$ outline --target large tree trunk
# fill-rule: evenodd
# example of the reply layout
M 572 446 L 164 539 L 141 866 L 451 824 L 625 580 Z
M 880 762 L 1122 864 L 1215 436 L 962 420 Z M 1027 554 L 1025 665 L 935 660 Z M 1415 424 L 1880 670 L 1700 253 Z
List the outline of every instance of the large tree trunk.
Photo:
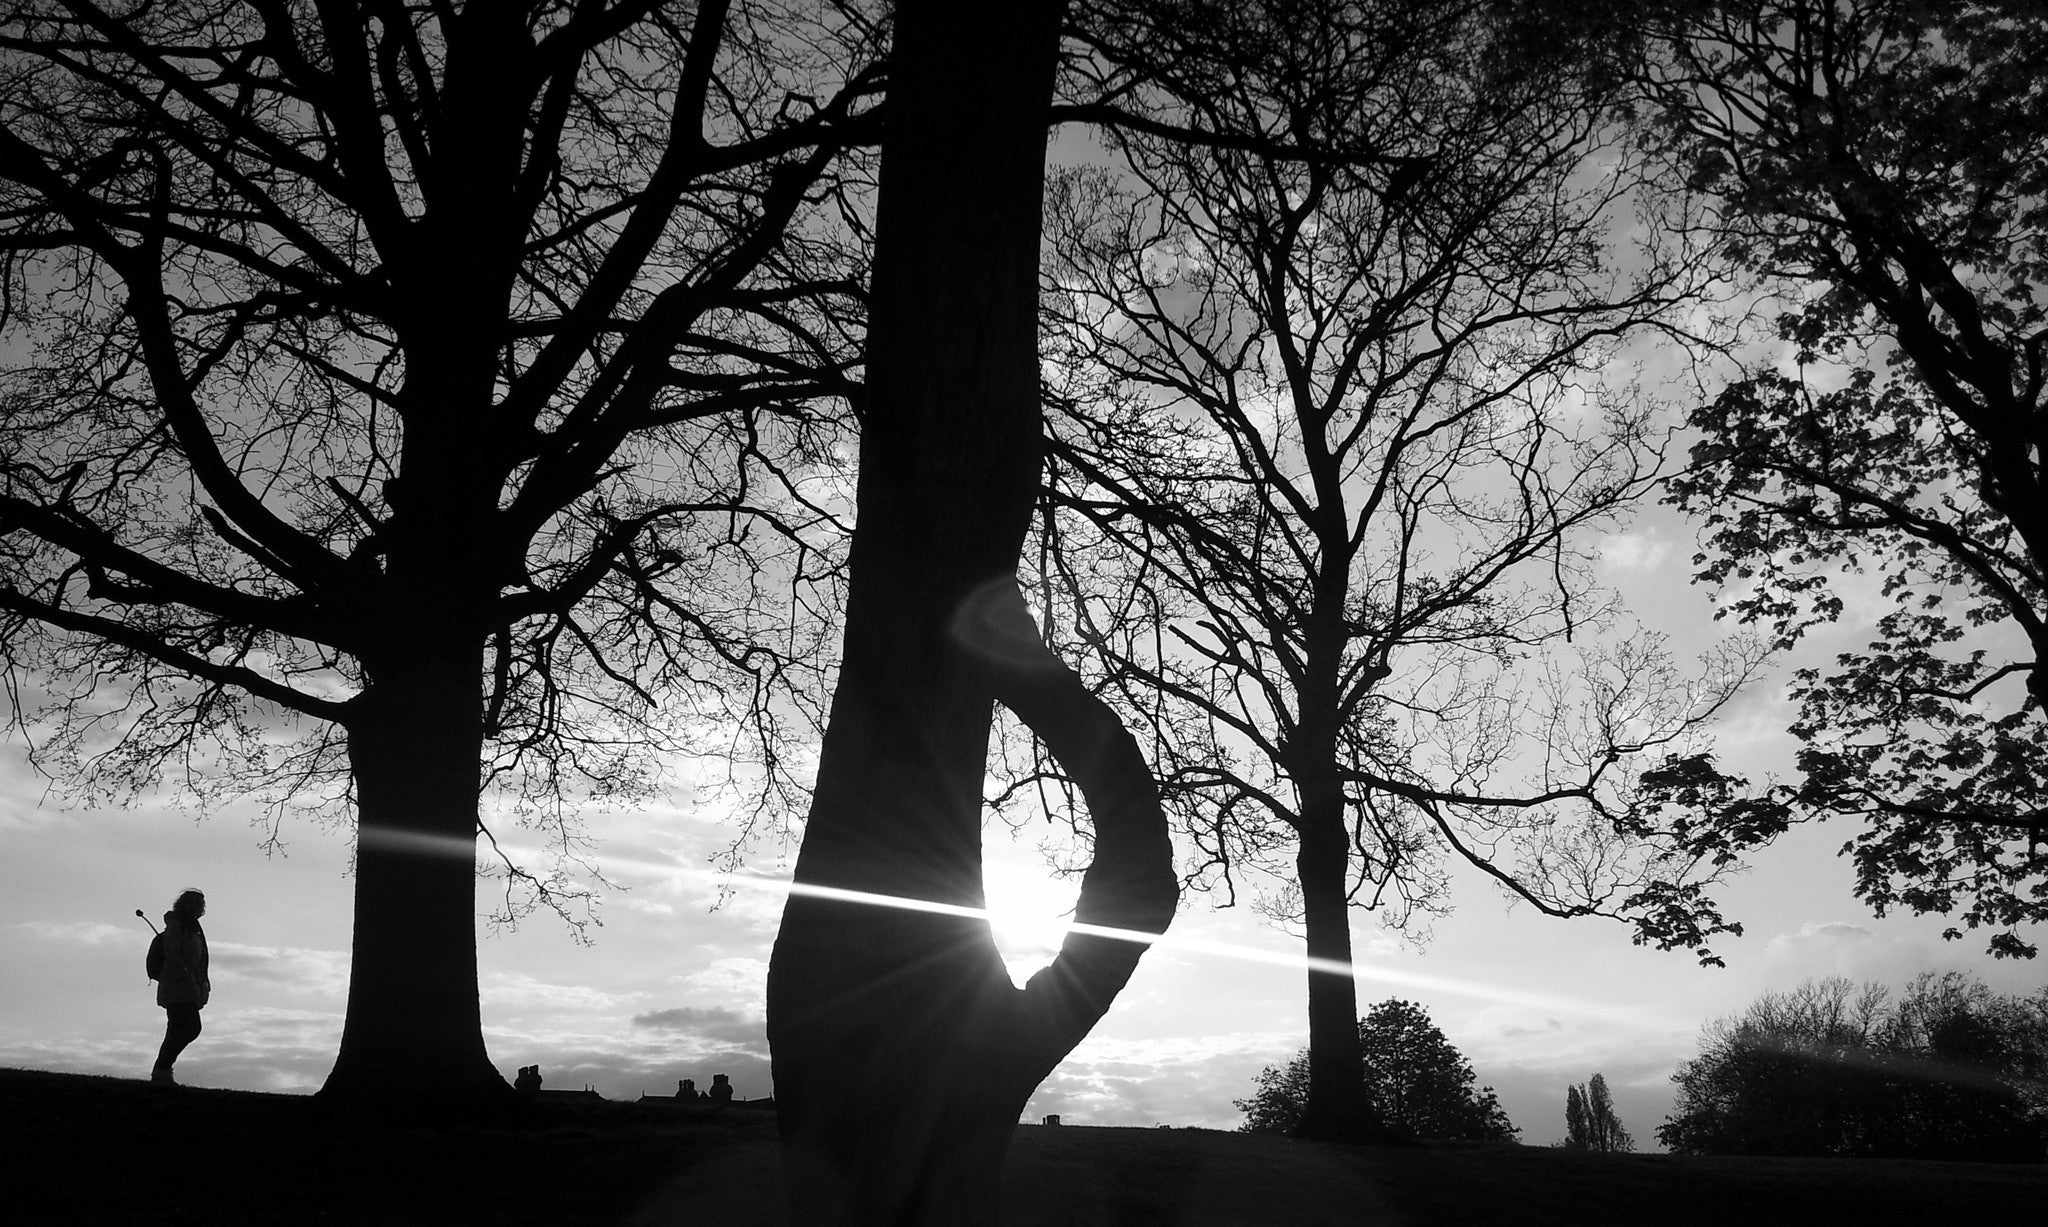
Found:
M 489 526 L 505 470 L 487 451 L 496 341 L 473 322 L 503 317 L 503 290 L 480 271 L 493 263 L 450 235 L 441 244 L 446 275 L 423 310 L 401 399 L 408 413 L 397 480 L 385 488 L 392 515 L 383 529 L 386 597 L 366 611 L 377 628 L 361 655 L 366 684 L 346 719 L 358 822 L 351 981 L 341 1049 L 321 1095 L 331 1101 L 399 1111 L 416 1104 L 439 1110 L 488 1108 L 512 1095 L 482 1042 L 478 984 L 475 853 L 483 743 L 483 651 L 500 576 Z
M 1350 852 L 1341 791 L 1332 780 L 1302 788 L 1301 827 L 1297 852 L 1297 880 L 1302 895 L 1308 969 L 1309 1075 L 1307 1102 L 1294 1134 L 1305 1138 L 1351 1142 L 1388 1140 L 1389 1133 L 1367 1098 L 1358 1029 L 1359 1016 L 1355 978 L 1351 971 L 1350 907 L 1345 888 Z
M 321 1097 L 330 1102 L 387 1111 L 438 1111 L 487 1105 L 512 1094 L 488 1057 L 481 1035 L 477 956 L 474 858 L 481 737 L 479 648 L 454 642 L 414 642 L 370 678 L 350 727 L 350 753 L 358 804 L 358 839 L 350 986 L 341 1046 Z
M 1340 772 L 1338 680 L 1343 664 L 1346 635 L 1343 622 L 1352 552 L 1334 467 L 1325 456 L 1318 468 L 1329 475 L 1321 483 L 1323 516 L 1318 535 L 1324 552 L 1310 626 L 1298 723 L 1291 738 L 1292 760 L 1288 767 L 1298 798 L 1296 874 L 1302 900 L 1308 972 L 1309 1072 L 1307 1102 L 1293 1133 L 1299 1137 L 1342 1142 L 1386 1142 L 1393 1137 L 1367 1096 L 1358 1027 L 1359 1017 L 1347 890 L 1352 851 L 1347 797 Z
M 384 559 L 383 595 L 366 610 L 378 632 L 362 655 L 366 684 L 346 720 L 359 824 L 350 989 L 341 1047 L 321 1097 L 381 1111 L 489 1109 L 513 1096 L 482 1043 L 478 982 L 475 851 L 483 744 L 482 659 L 496 593 L 507 583 L 504 544 L 492 535 L 508 465 L 495 411 L 502 336 L 524 228 L 511 191 L 519 180 L 528 92 L 524 73 L 532 47 L 521 5 L 469 5 L 453 25 L 441 105 L 434 114 L 417 248 L 401 275 L 397 326 L 407 365 L 398 405 L 404 425 L 397 478 L 383 490 L 392 515 L 378 533 Z
M 1045 120 L 1063 2 L 983 6 L 912 0 L 898 5 L 883 150 L 859 485 L 843 663 L 796 875 L 769 971 L 768 1019 L 792 1220 L 798 1224 L 969 1224 L 993 1222 L 999 1163 L 1030 1091 L 1100 1017 L 1133 970 L 1143 946 L 1098 936 L 1071 935 L 1058 958 L 1021 990 L 1011 985 L 985 920 L 804 893 L 821 887 L 973 909 L 982 906 L 981 801 L 992 700 L 1000 699 L 1033 728 L 1081 786 L 1096 827 L 1095 863 L 1084 879 L 1077 915 L 1084 923 L 1162 932 L 1177 897 L 1164 818 L 1136 743 L 1043 646 L 1015 587 L 1014 568 L 1041 473 L 1035 302 Z

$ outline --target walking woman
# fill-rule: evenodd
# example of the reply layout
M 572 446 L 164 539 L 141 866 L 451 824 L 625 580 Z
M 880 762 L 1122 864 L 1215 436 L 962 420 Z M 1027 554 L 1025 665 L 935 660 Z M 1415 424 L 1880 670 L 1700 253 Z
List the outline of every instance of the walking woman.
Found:
M 174 1086 L 173 1067 L 178 1056 L 201 1032 L 200 1011 L 207 1003 L 210 993 L 207 942 L 199 921 L 206 911 L 205 896 L 197 889 L 188 889 L 179 896 L 170 911 L 165 914 L 162 944 L 163 954 L 156 999 L 167 1015 L 166 1033 L 150 1078 L 154 1084 Z

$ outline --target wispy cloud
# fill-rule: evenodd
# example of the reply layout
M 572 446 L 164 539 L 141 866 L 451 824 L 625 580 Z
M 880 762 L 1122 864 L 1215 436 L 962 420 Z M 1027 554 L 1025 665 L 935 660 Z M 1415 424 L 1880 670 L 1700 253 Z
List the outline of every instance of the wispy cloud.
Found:
M 147 934 L 139 933 L 140 925 L 133 929 L 96 922 L 62 922 L 37 920 L 15 924 L 13 928 L 26 931 L 38 939 L 97 946 L 118 943 L 131 943 L 143 948 L 147 943 Z
M 187 1084 L 239 1089 L 306 1093 L 318 1089 L 332 1067 L 343 1022 L 339 1012 L 257 1008 L 204 1011 L 202 1035 L 178 1062 L 178 1078 Z M 51 1040 L 19 1039 L 0 1042 L 0 1065 L 135 1078 L 146 1078 L 162 1036 L 160 1026 L 132 1028 L 90 1039 L 67 1036 Z
M 347 951 L 261 946 L 227 942 L 211 942 L 210 947 L 211 977 L 222 984 L 243 982 L 281 988 L 289 992 L 340 997 L 347 989 L 350 959 Z
M 1672 544 L 1654 526 L 1611 534 L 1603 539 L 1599 547 L 1601 565 L 1611 571 L 1654 571 L 1661 567 L 1672 552 Z
M 483 977 L 479 992 L 484 1003 L 541 1010 L 599 1011 L 615 1009 L 630 998 L 587 986 L 545 982 L 527 974 L 498 972 Z
M 1774 935 L 1765 946 L 1764 958 L 1774 980 L 1782 981 L 1785 989 L 1803 978 L 1833 976 L 1898 983 L 1934 962 L 1934 952 L 1920 942 L 1884 934 L 1867 925 L 1842 921 L 1804 923 L 1798 930 Z
M 756 958 L 728 957 L 715 960 L 703 970 L 673 978 L 683 997 L 715 1003 L 757 1015 L 765 1013 L 766 962 Z
M 1259 1069 L 1290 1057 L 1301 1042 L 1298 1034 L 1274 1032 L 1243 1032 L 1210 1036 L 1186 1036 L 1130 1041 L 1087 1040 L 1042 1083 L 1026 1106 L 1025 1120 L 1058 1113 L 1071 1123 L 1098 1125 L 1150 1125 L 1160 1123 L 1234 1129 L 1241 1119 L 1229 1101 L 1249 1094 Z
M 630 1022 L 637 1028 L 689 1035 L 708 1040 L 741 1044 L 766 1044 L 765 1021 L 758 1017 L 748 1017 L 730 1009 L 680 1007 L 634 1015 Z

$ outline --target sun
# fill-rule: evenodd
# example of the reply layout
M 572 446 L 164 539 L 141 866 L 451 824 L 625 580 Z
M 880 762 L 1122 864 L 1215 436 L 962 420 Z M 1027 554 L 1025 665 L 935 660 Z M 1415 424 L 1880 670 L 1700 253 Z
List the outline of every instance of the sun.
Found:
M 1052 961 L 1064 939 L 1079 887 L 1078 879 L 1063 881 L 1038 868 L 993 862 L 984 866 L 986 903 L 995 942 L 1014 981 L 1021 985 L 1031 974 Z

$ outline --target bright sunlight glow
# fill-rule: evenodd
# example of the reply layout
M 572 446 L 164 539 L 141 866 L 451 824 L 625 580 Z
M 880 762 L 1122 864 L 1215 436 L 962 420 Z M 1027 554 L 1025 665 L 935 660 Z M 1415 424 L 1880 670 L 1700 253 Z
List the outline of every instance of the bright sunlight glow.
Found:
M 916 911 L 988 920 L 996 931 L 998 944 L 1013 979 L 1021 984 L 1030 973 L 1051 960 L 1068 932 L 1173 948 L 1177 953 L 1204 955 L 1350 975 L 1358 980 L 1438 991 L 1507 1004 L 1616 1019 L 1637 1018 L 1639 1010 L 1514 990 L 1389 966 L 1315 959 L 1297 953 L 1167 934 L 1161 935 L 1062 920 L 1059 916 L 1072 911 L 1073 894 L 1058 881 L 996 864 L 987 866 L 985 890 L 989 906 L 985 909 L 790 881 L 742 871 L 726 875 L 682 864 L 610 858 L 610 863 L 714 881 L 724 885 Z M 372 842 L 418 854 L 474 855 L 474 843 L 429 836 L 378 832 Z M 523 857 L 533 850 L 506 848 L 507 853 Z

